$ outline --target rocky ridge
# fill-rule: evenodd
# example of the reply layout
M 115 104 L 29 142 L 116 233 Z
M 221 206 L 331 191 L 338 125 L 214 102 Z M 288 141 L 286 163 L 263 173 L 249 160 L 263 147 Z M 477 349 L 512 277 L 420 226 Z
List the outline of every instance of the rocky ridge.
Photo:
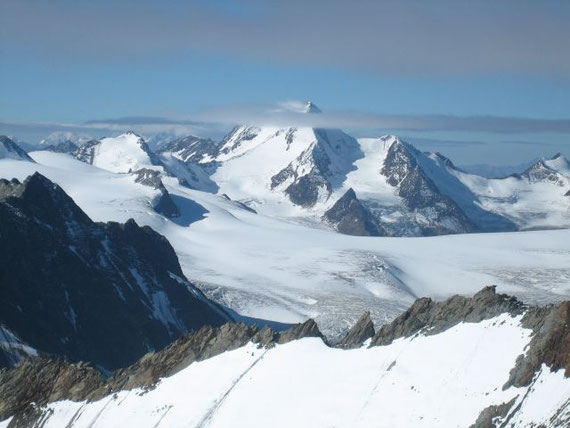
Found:
M 34 162 L 32 158 L 28 155 L 26 151 L 21 148 L 10 138 L 6 136 L 0 136 L 0 158 L 8 158 L 28 161 L 30 162 Z
M 388 233 L 377 222 L 366 207 L 359 201 L 352 187 L 328 210 L 324 214 L 323 219 L 337 231 L 344 234 L 359 236 L 384 236 Z
M 205 324 L 220 325 L 232 319 L 223 309 L 210 301 L 184 277 L 173 248 L 165 238 L 146 226 L 140 228 L 133 219 L 123 223 L 94 223 L 60 187 L 36 172 L 22 183 L 17 180 L 0 180 L 0 277 L 0 324 L 27 345 L 41 352 L 64 356 L 72 361 L 89 361 L 108 370 L 130 364 L 150 350 L 159 349 L 186 332 L 200 328 Z
M 162 378 L 172 375 L 194 362 L 207 359 L 226 351 L 239 348 L 250 342 L 256 343 L 261 347 L 270 347 L 306 337 L 323 337 L 312 319 L 282 332 L 277 332 L 267 327 L 261 329 L 241 323 L 230 323 L 218 328 L 206 326 L 195 332 L 184 335 L 159 352 L 147 354 L 134 364 L 124 369 L 117 370 L 112 376 L 106 379 L 90 366 L 83 363 L 72 364 L 65 361 L 34 357 L 27 359 L 16 368 L 0 370 L 0 420 L 15 414 L 13 422 L 39 420 L 42 414 L 40 405 L 57 400 L 97 400 L 121 390 L 137 388 L 150 389 Z M 535 374 L 542 364 L 546 364 L 552 370 L 565 369 L 566 376 L 570 376 L 570 302 L 542 307 L 528 307 L 512 297 L 494 292 L 496 287 L 486 287 L 472 297 L 455 296 L 443 302 L 435 302 L 427 298 L 418 299 L 404 314 L 375 331 L 369 314 L 364 314 L 347 334 L 334 346 L 344 349 L 358 348 L 370 338 L 370 347 L 387 345 L 397 338 L 437 334 L 462 322 L 475 323 L 506 313 L 516 316 L 522 316 L 521 325 L 532 330 L 532 338 L 526 353 L 520 356 L 511 372 L 511 378 L 504 388 L 512 386 L 527 386 L 531 384 Z M 505 418 L 517 411 L 512 402 L 494 405 L 482 411 L 474 427 L 487 427 L 494 418 Z
M 60 400 L 97 400 L 120 390 L 128 390 L 138 388 L 148 389 L 153 387 L 159 379 L 173 375 L 196 361 L 201 361 L 243 346 L 250 342 L 256 343 L 261 347 L 270 347 L 306 337 L 323 337 L 312 319 L 282 332 L 277 332 L 267 327 L 261 329 L 241 323 L 228 323 L 218 328 L 205 326 L 197 331 L 184 335 L 159 352 L 147 354 L 131 366 L 118 370 L 108 379 L 92 366 L 86 363 L 70 363 L 64 360 L 38 357 L 26 359 L 17 368 L 0 370 L 0 421 L 15 414 L 12 425 L 42 418 L 37 406 Z

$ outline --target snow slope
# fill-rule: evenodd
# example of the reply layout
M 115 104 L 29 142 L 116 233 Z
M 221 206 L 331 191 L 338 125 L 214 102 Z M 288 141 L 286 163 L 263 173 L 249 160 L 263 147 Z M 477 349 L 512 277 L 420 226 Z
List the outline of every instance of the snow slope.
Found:
M 151 207 L 156 190 L 134 182 L 134 176 L 109 172 L 79 161 L 68 155 L 48 152 L 32 152 L 35 163 L 0 159 L 0 177 L 22 179 L 37 171 L 59 184 L 92 219 L 99 221 L 125 221 L 132 217 L 141 225 L 148 225 L 167 237 L 176 251 L 185 275 L 215 300 L 245 315 L 285 322 L 298 322 L 314 316 L 325 334 L 338 335 L 366 310 L 371 310 L 374 321 L 381 324 L 401 313 L 417 296 L 447 297 L 453 294 L 473 294 L 484 285 L 497 284 L 499 291 L 513 294 L 525 300 L 542 303 L 562 300 L 570 294 L 570 230 L 537 231 L 520 233 L 474 234 L 419 238 L 372 238 L 347 236 L 250 212 L 226 198 L 181 186 L 174 177 L 163 177 L 163 181 L 182 216 L 168 220 Z
M 500 179 L 490 179 L 461 171 L 448 159 L 438 153 L 422 153 L 411 145 L 392 135 L 356 140 L 339 130 L 290 127 L 286 128 L 243 126 L 234 129 L 220 143 L 191 137 L 172 141 L 172 156 L 180 157 L 203 175 L 208 172 L 214 185 L 195 188 L 227 195 L 265 214 L 320 225 L 323 214 L 351 188 L 358 199 L 373 214 L 380 226 L 393 236 L 411 236 L 452 233 L 508 231 L 522 229 L 570 227 L 570 199 L 564 195 L 570 188 L 570 164 L 562 155 L 540 160 L 523 173 Z
M 235 199 L 245 202 L 254 209 L 260 209 L 265 213 L 283 216 L 294 216 L 303 215 L 308 211 L 300 207 L 309 208 L 316 204 L 321 205 L 327 201 L 332 190 L 338 187 L 352 168 L 352 161 L 360 155 L 356 140 L 338 130 L 321 130 L 310 128 L 281 128 L 244 126 L 236 129 L 223 140 L 214 156 L 208 155 L 198 160 L 202 163 L 214 162 L 216 166 L 211 178 L 219 187 L 218 193 L 224 193 Z M 307 177 L 316 178 L 310 185 L 309 193 L 316 193 L 309 198 L 299 197 L 295 201 L 293 191 Z
M 142 168 L 159 169 L 157 164 L 143 139 L 134 133 L 130 132 L 114 138 L 103 138 L 98 145 L 94 146 L 94 154 L 92 160 L 93 165 L 112 172 L 125 173 L 131 171 L 135 171 Z
M 0 136 L 0 159 L 13 159 L 27 161 L 32 161 L 32 160 L 25 151 L 18 146 L 13 140 L 8 137 L 4 136 Z
M 209 427 L 331 427 L 467 427 L 473 424 L 483 409 L 515 399 L 511 422 L 516 422 L 516 427 L 544 423 L 548 426 L 556 426 L 550 418 L 560 407 L 559 421 L 570 416 L 570 379 L 544 366 L 529 387 L 503 389 L 518 355 L 523 354 L 532 332 L 519 326 L 520 318 L 504 314 L 495 318 L 477 323 L 461 323 L 437 335 L 427 336 L 420 335 L 398 340 L 387 346 L 346 350 L 328 348 L 319 338 L 307 338 L 266 349 L 252 344 L 191 365 L 171 377 L 162 379 L 154 389 L 123 391 L 94 402 L 59 401 L 46 406 L 50 411 L 42 421 L 44 427 L 119 427 L 126 426 L 149 427 L 184 426 Z M 3 428 L 9 424 L 8 420 L 0 423 Z

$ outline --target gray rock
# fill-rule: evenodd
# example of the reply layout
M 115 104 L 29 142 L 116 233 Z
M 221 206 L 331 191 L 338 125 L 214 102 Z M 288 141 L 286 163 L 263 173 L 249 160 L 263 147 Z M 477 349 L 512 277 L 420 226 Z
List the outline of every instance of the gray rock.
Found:
M 0 370 L 0 421 L 14 414 L 20 414 L 20 423 L 36 415 L 36 406 L 59 400 L 68 399 L 75 401 L 84 401 L 92 391 L 102 386 L 105 381 L 99 371 L 85 363 L 71 364 L 63 360 L 55 359 L 31 358 L 26 360 L 15 369 L 10 370 L 4 369 Z
M 294 204 L 307 208 L 314 206 L 318 200 L 321 188 L 328 194 L 330 194 L 331 190 L 330 184 L 321 176 L 315 173 L 311 173 L 301 177 L 296 181 L 288 186 L 285 191 L 289 198 Z
M 522 173 L 518 177 L 526 179 L 532 183 L 539 182 L 548 182 L 562 186 L 566 183 L 561 177 L 558 172 L 552 169 L 546 165 L 542 159 L 541 159 Z M 559 154 L 552 159 L 556 159 L 561 154 Z
M 277 340 L 277 343 L 284 344 L 294 340 L 298 340 L 302 338 L 309 337 L 315 337 L 323 339 L 323 341 L 326 341 L 325 338 L 320 331 L 316 323 L 313 319 L 310 319 L 305 322 L 297 325 L 285 331 L 280 333 Z
M 325 212 L 323 218 L 326 222 L 334 227 L 338 232 L 349 235 L 362 236 L 385 236 L 386 232 L 376 221 L 367 208 L 363 206 L 356 196 L 354 191 L 351 187 L 330 209 Z
M 440 192 L 436 185 L 425 173 L 417 162 L 415 156 L 420 154 L 415 148 L 405 142 L 395 142 L 390 147 L 381 170 L 390 185 L 395 187 L 399 196 L 403 198 L 404 202 L 409 209 L 420 214 L 424 220 L 415 226 L 420 226 L 423 235 L 437 235 L 462 232 L 472 232 L 477 230 L 477 226 L 468 218 L 455 201 Z
M 55 145 L 50 145 L 42 149 L 53 152 L 57 153 L 61 153 L 74 154 L 78 151 L 79 147 L 74 143 L 71 141 L 67 140 L 67 141 L 62 142 Z
M 519 387 L 529 385 L 535 374 L 544 363 L 555 371 L 561 369 L 565 369 L 565 376 L 570 376 L 570 301 L 566 301 L 556 305 L 552 305 L 545 307 L 532 307 L 525 314 L 521 322 L 524 327 L 533 329 L 533 335 L 526 353 L 518 357 L 515 366 L 511 371 L 509 379 L 504 388 L 511 386 Z
M 78 147 L 76 151 L 72 153 L 77 159 L 81 161 L 89 164 L 93 164 L 95 156 L 95 148 L 100 144 L 100 140 L 90 140 Z
M 472 297 L 454 296 L 444 302 L 436 302 L 429 298 L 421 298 L 415 301 L 409 309 L 390 323 L 381 327 L 372 339 L 371 346 L 376 346 L 390 344 L 393 340 L 403 337 L 409 337 L 419 332 L 423 334 L 430 335 L 439 333 L 462 322 L 477 322 L 495 317 L 503 313 L 509 313 L 513 315 L 521 314 L 525 311 L 526 306 L 513 297 L 495 293 L 496 286 L 489 286 L 484 288 Z
M 10 138 L 4 135 L 0 135 L 0 144 L 4 149 L 6 151 L 11 154 L 9 156 L 23 160 L 34 162 L 32 158 L 28 155 L 26 151 L 21 148 Z
M 323 337 L 314 321 L 310 319 L 306 323 L 299 324 L 282 333 L 277 333 L 267 327 L 260 330 L 255 326 L 251 327 L 243 323 L 227 323 L 217 328 L 205 326 L 197 331 L 182 336 L 160 351 L 147 354 L 130 366 L 116 371 L 109 379 L 105 380 L 97 370 L 85 363 L 73 364 L 60 359 L 30 358 L 15 368 L 0 370 L 0 421 L 13 415 L 15 422 L 20 423 L 27 422 L 29 427 L 34 425 L 29 421 L 37 421 L 44 417 L 44 411 L 36 406 L 59 400 L 97 400 L 119 391 L 137 388 L 148 389 L 153 388 L 159 379 L 170 376 L 187 367 L 194 362 L 211 358 L 224 352 L 239 348 L 251 341 L 265 347 L 273 347 L 277 343 L 285 343 L 307 337 Z
M 131 173 L 135 176 L 135 182 L 150 187 L 159 191 L 160 195 L 154 203 L 153 208 L 158 213 L 171 218 L 180 216 L 180 212 L 163 183 L 160 177 L 160 172 L 158 171 L 146 168 L 143 168 Z
M 370 312 L 365 312 L 356 323 L 337 344 L 338 347 L 346 349 L 350 349 L 359 347 L 367 340 L 373 337 L 375 333 L 374 325 L 370 316 Z
M 199 328 L 206 324 L 221 325 L 232 318 L 210 301 L 184 277 L 174 250 L 165 238 L 148 227 L 139 227 L 132 219 L 124 223 L 94 223 L 61 188 L 40 174 L 36 173 L 23 182 L 0 180 L 0 309 L 0 324 L 13 333 L 24 343 L 40 351 L 65 357 L 72 361 L 88 361 L 109 370 L 131 364 L 150 350 L 162 348 L 182 334 Z
M 171 152 L 176 154 L 178 158 L 184 161 L 190 161 L 190 160 L 198 162 L 207 156 L 211 157 L 215 157 L 218 149 L 217 143 L 210 139 L 205 139 L 190 135 L 185 137 L 175 139 L 171 141 L 161 144 L 155 148 L 155 152 L 158 154 Z
M 497 418 L 502 418 L 506 416 L 512 407 L 516 400 L 516 397 L 508 402 L 497 405 L 492 405 L 484 409 L 479 415 L 475 423 L 470 426 L 470 428 L 495 428 L 496 424 L 492 421 Z

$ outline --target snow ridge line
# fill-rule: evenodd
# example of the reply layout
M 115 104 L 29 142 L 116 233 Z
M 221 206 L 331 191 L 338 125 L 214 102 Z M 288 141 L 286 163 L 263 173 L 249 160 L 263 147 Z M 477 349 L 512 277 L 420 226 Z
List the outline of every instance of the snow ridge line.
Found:
M 212 420 L 216 412 L 221 406 L 225 400 L 236 386 L 247 373 L 251 371 L 254 367 L 258 363 L 263 359 L 265 355 L 268 351 L 266 348 L 261 355 L 236 379 L 228 389 L 214 404 L 206 413 L 196 426 L 196 428 L 204 428 L 208 426 Z

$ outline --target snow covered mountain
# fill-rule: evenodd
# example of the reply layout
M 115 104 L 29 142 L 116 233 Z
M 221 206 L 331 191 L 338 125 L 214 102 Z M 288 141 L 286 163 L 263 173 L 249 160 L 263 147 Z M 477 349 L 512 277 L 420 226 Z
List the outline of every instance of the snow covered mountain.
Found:
M 0 159 L 12 159 L 23 160 L 33 162 L 33 161 L 24 150 L 19 147 L 13 140 L 6 136 L 0 136 Z
M 570 227 L 570 199 L 564 195 L 570 191 L 570 175 L 568 162 L 561 154 L 549 159 L 541 159 L 520 174 L 493 179 L 467 173 L 455 167 L 451 160 L 438 153 L 425 153 L 392 135 L 357 140 L 339 130 L 302 127 L 274 128 L 276 127 L 238 126 L 219 142 L 191 136 L 160 142 L 153 152 L 142 138 L 131 131 L 117 137 L 85 142 L 78 148 L 68 143 L 49 150 L 71 153 L 79 159 L 112 172 L 127 173 L 142 169 L 156 170 L 160 176 L 176 177 L 181 184 L 193 189 L 227 196 L 263 214 L 331 229 L 350 234 L 400 236 L 423 236 L 464 233 Z M 343 198 L 353 199 L 352 208 L 358 206 L 358 218 L 366 220 L 367 227 L 348 227 L 355 219 L 355 211 L 341 213 L 333 207 L 342 205 Z M 302 109 L 305 114 L 317 114 L 321 111 L 311 102 Z
M 23 182 L 0 180 L 0 320 L 0 324 L 10 346 L 0 346 L 0 363 L 8 364 L 18 360 L 25 346 L 32 349 L 27 355 L 38 351 L 62 356 L 72 361 L 86 360 L 108 370 L 130 364 L 147 352 L 161 348 L 182 334 L 206 325 L 219 325 L 231 319 L 222 309 L 210 301 L 185 278 L 173 249 L 165 238 L 148 227 L 139 227 L 132 219 L 123 224 L 93 222 L 61 188 L 40 174 L 36 172 Z
M 6 178 L 17 177 L 20 181 L 37 171 L 60 185 L 90 217 L 97 221 L 126 221 L 133 217 L 139 225 L 148 225 L 168 238 L 174 247 L 186 276 L 212 299 L 244 315 L 287 323 L 299 322 L 313 316 L 327 336 L 337 337 L 366 310 L 370 310 L 372 319 L 378 323 L 390 321 L 420 295 L 443 298 L 455 293 L 472 293 L 485 284 L 497 284 L 502 292 L 510 292 L 530 302 L 556 302 L 570 294 L 570 272 L 566 255 L 569 250 L 568 230 L 491 234 L 466 234 L 425 239 L 363 238 L 341 235 L 314 223 L 251 212 L 242 205 L 223 196 L 192 189 L 181 184 L 176 177 L 165 175 L 159 177 L 180 215 L 167 217 L 155 209 L 161 193 L 152 186 L 137 183 L 137 174 L 114 173 L 77 160 L 68 155 L 44 151 L 30 153 L 36 163 L 7 159 L 0 159 L 0 174 Z M 366 160 L 374 168 L 382 163 L 370 156 L 357 162 L 362 173 L 366 168 Z M 356 208 L 354 219 L 368 219 L 362 210 Z M 356 194 L 359 201 L 366 196 L 360 180 L 360 194 Z M 352 213 L 353 203 L 348 203 L 346 212 Z M 368 149 L 361 139 L 361 148 Z M 390 198 L 399 198 L 390 192 Z
M 133 132 L 130 131 L 115 138 L 106 138 L 99 140 L 93 140 L 80 147 L 76 155 L 81 160 L 103 169 L 114 172 L 121 173 L 133 172 L 142 168 L 157 169 L 161 166 L 160 162 L 142 138 Z
M 478 232 L 512 231 L 521 229 L 563 227 L 570 226 L 569 204 L 560 187 L 570 188 L 567 160 L 562 157 L 538 162 L 522 174 L 499 179 L 490 179 L 467 173 L 455 167 L 451 161 L 439 153 L 424 153 L 394 136 L 356 140 L 339 130 L 290 127 L 286 128 L 242 126 L 234 129 L 220 142 L 189 136 L 158 147 L 162 160 L 175 159 L 185 162 L 186 170 L 192 171 L 194 188 L 226 195 L 251 207 L 261 213 L 315 224 L 323 223 L 341 232 L 352 234 L 370 234 L 371 227 L 379 234 L 394 236 L 418 236 Z M 353 218 L 332 217 L 326 214 L 345 196 L 355 198 L 370 227 L 366 229 L 345 227 Z M 309 102 L 303 111 L 317 114 L 320 110 Z
M 341 186 L 348 172 L 354 169 L 353 162 L 362 156 L 357 141 L 353 138 L 339 130 L 289 127 L 285 128 L 246 126 L 235 127 L 221 142 L 214 144 L 210 141 L 192 141 L 184 153 L 185 161 L 192 161 L 201 165 L 211 174 L 211 178 L 219 188 L 218 192 L 228 194 L 231 198 L 246 202 L 254 209 L 261 208 L 266 212 L 278 205 L 283 214 L 303 212 L 326 202 L 334 190 Z M 316 114 L 321 111 L 312 103 L 308 103 L 305 109 L 306 114 Z
M 43 150 L 49 147 L 54 147 L 67 144 L 72 144 L 76 146 L 79 146 L 88 141 L 94 139 L 87 134 L 83 133 L 77 133 L 62 131 L 58 131 L 52 133 L 45 138 L 40 141 L 39 144 Z
M 243 324 L 227 324 L 218 329 L 206 328 L 181 338 L 160 352 L 150 355 L 106 380 L 88 365 L 33 358 L 14 369 L 0 372 L 0 413 L 0 427 L 17 426 L 80 427 L 137 425 L 141 427 L 192 426 L 232 427 L 236 424 L 253 427 L 277 426 L 320 427 L 395 427 L 465 427 L 526 426 L 566 427 L 570 416 L 570 356 L 568 352 L 570 301 L 547 307 L 529 307 L 508 296 L 497 294 L 490 286 L 470 298 L 456 296 L 440 304 L 425 298 L 419 299 L 403 314 L 391 323 L 375 328 L 366 316 L 348 333 L 343 347 L 335 347 L 323 341 L 312 320 L 281 333 L 248 327 Z

